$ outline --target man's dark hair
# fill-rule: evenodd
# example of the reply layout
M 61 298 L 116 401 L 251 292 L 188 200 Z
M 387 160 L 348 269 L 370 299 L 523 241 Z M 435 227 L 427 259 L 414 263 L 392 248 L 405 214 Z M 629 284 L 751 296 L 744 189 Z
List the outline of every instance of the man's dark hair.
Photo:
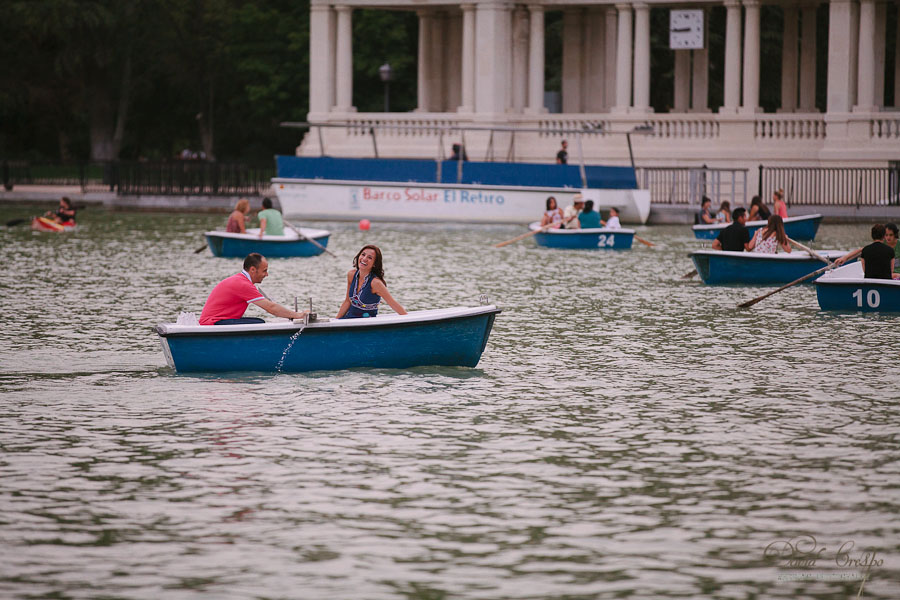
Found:
M 871 230 L 871 236 L 873 240 L 879 240 L 884 238 L 885 234 L 885 226 L 882 224 L 875 224 Z
M 701 200 L 701 206 L 705 205 L 707 203 L 711 203 L 711 199 L 709 197 L 703 196 Z
M 262 199 L 262 205 L 264 209 L 271 209 L 272 207 L 272 202 L 270 198 L 266 197 Z
M 261 254 L 257 253 L 248 254 L 243 263 L 243 269 L 248 272 L 251 267 L 258 267 L 261 263 L 264 258 Z
M 892 223 L 888 223 L 884 225 L 887 232 L 887 230 L 892 231 L 895 237 L 896 237 L 900 236 L 900 230 L 898 230 L 898 226 L 896 224 Z
M 735 208 L 732 212 L 732 220 L 735 221 L 746 213 L 746 209 L 743 207 L 737 207 L 739 208 Z

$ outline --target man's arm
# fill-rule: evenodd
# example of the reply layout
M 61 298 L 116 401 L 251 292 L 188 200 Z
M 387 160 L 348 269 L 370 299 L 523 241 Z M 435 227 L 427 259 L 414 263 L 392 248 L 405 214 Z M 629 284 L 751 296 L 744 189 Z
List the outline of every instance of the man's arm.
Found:
M 260 230 L 259 237 L 262 238 L 265 232 L 267 223 L 267 219 L 265 218 L 261 218 L 260 221 Z
M 267 299 L 261 299 L 251 302 L 260 308 L 268 312 L 274 316 L 291 319 L 301 319 L 310 312 L 307 310 L 296 312 Z
M 721 243 L 718 238 L 717 238 L 713 240 L 712 245 L 712 249 L 715 250 L 722 250 L 722 246 Z

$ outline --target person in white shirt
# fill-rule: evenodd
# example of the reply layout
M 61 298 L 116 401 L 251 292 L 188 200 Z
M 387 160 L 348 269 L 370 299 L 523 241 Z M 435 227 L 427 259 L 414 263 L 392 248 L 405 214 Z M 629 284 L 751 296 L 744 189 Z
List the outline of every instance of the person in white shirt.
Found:
M 573 205 L 568 206 L 564 209 L 563 216 L 563 221 L 565 229 L 579 229 L 580 227 L 578 216 L 583 209 L 585 201 L 581 194 L 576 194 L 573 198 Z
M 619 219 L 619 214 L 617 209 L 611 206 L 610 211 L 610 218 L 602 225 L 608 229 L 621 229 L 621 225 Z

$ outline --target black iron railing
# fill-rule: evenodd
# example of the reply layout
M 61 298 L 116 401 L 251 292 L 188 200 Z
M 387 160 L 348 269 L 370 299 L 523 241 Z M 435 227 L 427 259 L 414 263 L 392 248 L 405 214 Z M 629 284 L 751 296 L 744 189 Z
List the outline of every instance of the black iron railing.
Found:
M 900 164 L 893 164 L 889 167 L 768 167 L 760 165 L 759 178 L 759 189 L 766 195 L 777 189 L 783 189 L 785 193 L 785 201 L 789 205 L 884 206 L 900 204 Z
M 270 180 L 275 174 L 275 166 L 199 161 L 174 161 L 156 162 L 134 161 L 92 162 L 65 164 L 22 161 L 2 161 L 0 172 L 5 190 L 10 190 L 19 185 L 79 186 L 83 192 L 111 191 L 121 195 L 261 195 L 271 186 Z

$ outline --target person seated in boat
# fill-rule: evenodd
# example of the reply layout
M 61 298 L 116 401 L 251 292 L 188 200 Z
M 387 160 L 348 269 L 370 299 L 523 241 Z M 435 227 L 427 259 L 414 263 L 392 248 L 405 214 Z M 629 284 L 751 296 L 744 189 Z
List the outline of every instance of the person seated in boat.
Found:
M 730 202 L 726 200 L 722 202 L 718 211 L 716 214 L 716 221 L 719 223 L 731 223 L 732 219 Z
M 563 227 L 567 229 L 579 229 L 580 225 L 578 217 L 584 207 L 585 202 L 583 197 L 580 193 L 573 196 L 573 204 L 566 207 L 563 213 Z
M 712 213 L 711 204 L 711 199 L 703 195 L 701 202 L 701 208 L 697 216 L 696 220 L 698 224 L 713 224 L 717 223 L 716 216 Z
M 892 279 L 895 260 L 895 252 L 885 242 L 885 224 L 875 224 L 870 231 L 873 242 L 863 248 L 859 258 L 865 278 L 884 279 Z
M 770 215 L 766 227 L 758 229 L 748 245 L 747 249 L 752 252 L 774 254 L 781 250 L 786 253 L 791 253 L 791 247 L 784 229 L 783 221 L 781 217 L 777 215 Z
M 732 223 L 723 229 L 712 243 L 712 248 L 716 250 L 742 252 L 749 249 L 750 237 L 749 231 L 745 225 L 747 218 L 747 213 L 746 209 L 742 207 L 737 207 L 731 214 Z
M 261 238 L 265 235 L 284 236 L 284 227 L 283 218 L 281 212 L 273 208 L 272 201 L 267 197 L 262 200 L 262 209 L 257 215 L 260 225 L 260 230 L 259 237 Z
M 45 213 L 45 217 L 53 219 L 57 223 L 61 225 L 69 224 L 74 225 L 75 221 L 76 210 L 73 207 L 71 201 L 68 197 L 61 197 L 58 208 L 55 212 L 49 211 Z
M 458 143 L 454 143 L 452 146 L 452 154 L 449 160 L 453 161 L 457 161 L 461 160 L 464 161 L 468 161 L 467 155 L 462 145 Z
M 900 279 L 900 244 L 898 244 L 898 237 L 900 237 L 900 232 L 897 225 L 893 223 L 887 223 L 885 226 L 885 243 L 893 249 L 895 258 L 894 262 L 893 277 L 895 279 Z
M 555 197 L 551 196 L 546 199 L 546 209 L 541 220 L 541 227 L 557 228 L 561 227 L 563 220 L 563 211 L 558 206 Z
M 249 201 L 245 198 L 241 198 L 237 203 L 233 211 L 229 216 L 226 228 L 226 232 L 235 233 L 246 233 L 246 218 L 250 211 L 250 206 Z
M 378 305 L 383 298 L 397 314 L 403 315 L 407 314 L 405 308 L 392 297 L 387 289 L 384 277 L 382 254 L 378 247 L 370 244 L 363 247 L 353 259 L 353 268 L 347 274 L 347 294 L 336 316 L 337 319 L 375 317 L 378 312 Z
M 786 204 L 784 201 L 784 193 L 783 189 L 773 191 L 773 212 L 778 215 L 783 219 L 788 219 Z
M 610 207 L 610 215 L 608 219 L 604 222 L 602 222 L 603 226 L 608 229 L 621 229 L 621 226 L 619 218 L 619 211 L 614 207 Z
M 256 323 L 266 322 L 260 318 L 243 316 L 249 304 L 253 304 L 274 316 L 292 319 L 303 319 L 309 311 L 296 312 L 280 305 L 269 299 L 256 287 L 268 274 L 268 263 L 265 257 L 258 253 L 251 253 L 244 259 L 242 271 L 225 279 L 215 286 L 205 302 L 199 321 L 200 325 L 222 325 Z
M 748 221 L 767 220 L 771 214 L 767 207 L 762 202 L 759 196 L 753 196 L 749 210 Z
M 593 210 L 594 203 L 593 200 L 587 200 L 582 211 L 578 216 L 579 223 L 581 228 L 585 229 L 600 228 L 601 226 L 601 220 L 599 212 Z

